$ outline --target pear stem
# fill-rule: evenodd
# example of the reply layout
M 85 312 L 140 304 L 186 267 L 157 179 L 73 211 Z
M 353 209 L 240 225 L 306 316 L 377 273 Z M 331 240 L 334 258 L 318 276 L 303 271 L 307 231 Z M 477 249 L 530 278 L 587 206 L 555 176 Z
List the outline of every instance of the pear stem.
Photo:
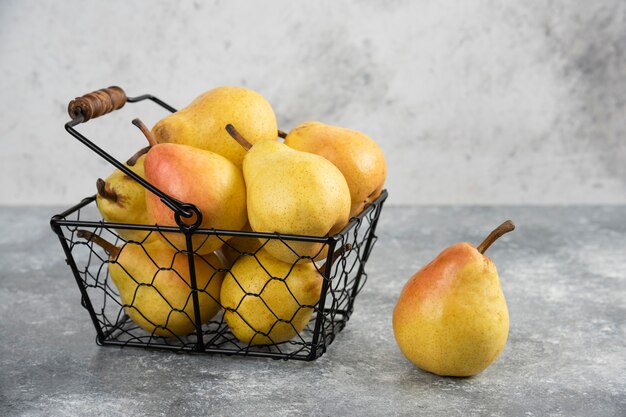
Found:
M 287 137 L 287 133 L 279 129 L 278 132 L 278 136 L 283 139 Z
M 130 166 L 135 166 L 139 158 L 148 152 L 151 148 L 151 146 L 146 146 L 135 153 L 132 157 L 127 160 L 126 164 Z
M 106 182 L 100 178 L 98 178 L 96 182 L 97 191 L 100 196 L 108 200 L 113 202 L 117 202 L 119 198 L 119 197 L 115 191 L 107 188 L 106 186 Z
M 511 220 L 507 220 L 491 232 L 485 239 L 476 249 L 482 254 L 499 238 L 505 234 L 514 230 L 515 226 Z
M 346 252 L 352 249 L 352 244 L 348 243 L 343 246 L 337 249 L 333 254 L 329 262 L 327 262 L 322 266 L 319 268 L 319 272 L 323 275 L 325 275 L 328 268 L 332 267 L 336 260 Z
M 87 239 L 88 241 L 92 241 L 102 247 L 105 251 L 110 257 L 115 258 L 119 255 L 120 249 L 96 234 L 85 230 L 77 230 L 77 236 L 81 238 Z
M 132 124 L 139 128 L 144 135 L 148 141 L 150 146 L 156 146 L 158 143 L 156 139 L 152 133 L 146 126 L 139 118 L 134 118 L 136 119 L 132 120 Z
M 225 128 L 232 138 L 236 140 L 244 149 L 249 150 L 252 146 L 236 129 L 232 124 L 226 124 Z

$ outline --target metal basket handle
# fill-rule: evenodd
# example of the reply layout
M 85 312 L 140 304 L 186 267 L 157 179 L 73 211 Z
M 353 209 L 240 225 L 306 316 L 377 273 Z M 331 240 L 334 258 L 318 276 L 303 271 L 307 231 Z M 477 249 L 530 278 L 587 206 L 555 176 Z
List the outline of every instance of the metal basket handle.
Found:
M 135 173 L 126 166 L 89 140 L 74 128 L 77 125 L 120 109 L 128 102 L 133 103 L 145 100 L 150 100 L 173 113 L 178 110 L 152 95 L 145 95 L 134 97 L 128 97 L 122 88 L 116 86 L 112 86 L 86 94 L 71 101 L 68 106 L 68 113 L 72 119 L 65 124 L 66 131 L 114 166 L 136 181 L 148 190 L 158 196 L 163 203 L 173 210 L 176 223 L 182 229 L 188 231 L 194 230 L 199 227 L 202 221 L 202 212 L 193 204 L 182 202 L 168 195 Z M 193 219 L 192 223 L 184 223 L 183 219 Z

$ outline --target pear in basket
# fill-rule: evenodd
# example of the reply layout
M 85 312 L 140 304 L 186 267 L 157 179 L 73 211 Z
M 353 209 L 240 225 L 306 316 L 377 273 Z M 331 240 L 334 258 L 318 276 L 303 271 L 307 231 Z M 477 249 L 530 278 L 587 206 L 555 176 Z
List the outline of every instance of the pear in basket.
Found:
M 144 162 L 146 180 L 164 193 L 181 202 L 194 204 L 200 211 L 203 217 L 199 228 L 230 230 L 240 230 L 247 222 L 246 201 L 246 189 L 242 173 L 230 160 L 216 153 L 186 145 L 171 143 L 157 143 L 153 135 L 140 120 L 136 119 L 132 122 L 140 128 L 150 143 L 150 147 Z M 173 211 L 155 194 L 146 190 L 146 208 L 151 224 L 178 227 Z M 228 237 L 211 236 L 195 233 L 192 239 L 195 252 L 202 254 L 211 253 L 218 249 Z M 158 233 L 159 237 L 180 250 L 187 250 L 185 234 L 177 232 Z M 194 223 L 198 218 L 183 219 L 184 223 Z
M 237 260 L 224 280 L 221 290 L 221 302 L 225 309 L 224 318 L 231 331 L 240 341 L 253 345 L 277 344 L 291 339 L 299 334 L 310 320 L 314 306 L 319 302 L 323 279 L 313 263 L 309 261 L 301 261 L 294 265 L 275 259 L 262 249 L 254 256 L 244 255 Z
M 144 224 L 149 224 L 149 219 L 146 207 L 145 188 L 133 179 L 117 168 L 113 173 L 104 180 L 99 178 L 96 183 L 97 189 L 96 204 L 104 220 L 113 223 Z M 148 231 L 124 229 L 115 229 L 124 239 L 142 242 L 150 234 L 149 240 L 155 236 Z M 145 154 L 134 160 L 129 160 L 126 165 L 130 170 L 145 179 L 144 166 Z
M 320 122 L 303 122 L 286 135 L 284 143 L 294 149 L 317 154 L 329 160 L 342 172 L 349 186 L 351 198 L 351 206 L 350 217 L 356 216 L 363 210 L 365 206 L 373 201 L 381 194 L 386 177 L 386 164 L 383 152 L 376 142 L 368 136 L 358 131 L 341 127 L 328 125 Z
M 348 222 L 351 203 L 349 188 L 343 175 L 330 161 L 318 155 L 293 149 L 277 141 L 263 141 L 252 145 L 230 124 L 227 129 L 231 135 L 244 149 L 248 149 L 243 162 L 243 173 L 247 190 L 248 218 L 251 228 L 256 232 L 260 232 L 315 236 L 327 236 L 341 231 Z M 326 256 L 327 249 L 324 243 L 296 241 L 271 240 L 263 248 L 273 256 L 283 262 L 292 263 L 302 257 L 318 260 Z
M 119 291 L 122 306 L 134 323 L 149 333 L 165 337 L 181 337 L 195 330 L 195 318 L 188 258 L 187 254 L 179 252 L 158 243 L 139 244 L 134 242 L 129 242 L 120 247 L 116 247 L 99 236 L 84 230 L 78 230 L 77 235 L 101 246 L 109 255 L 108 265 L 110 277 Z M 201 324 L 207 322 L 220 310 L 219 297 L 221 285 L 224 277 L 223 266 L 216 255 L 194 255 L 194 261 Z
M 155 139 L 160 143 L 175 143 L 188 145 L 214 152 L 227 158 L 240 169 L 245 155 L 245 150 L 232 140 L 224 128 L 226 124 L 231 123 L 239 127 L 250 143 L 266 140 L 276 141 L 277 137 L 277 124 L 275 115 L 269 102 L 258 93 L 247 88 L 231 86 L 223 86 L 211 90 L 201 95 L 186 107 L 160 120 L 152 129 Z
M 220 300 L 225 311 L 224 318 L 235 337 L 241 341 L 250 345 L 260 345 L 277 344 L 290 340 L 299 335 L 310 321 L 315 308 L 320 299 L 324 277 L 327 269 L 344 253 L 352 248 L 351 244 L 347 244 L 334 252 L 329 264 L 318 267 L 311 261 L 302 259 L 292 264 L 283 262 L 273 257 L 263 249 L 257 250 L 255 254 L 243 254 L 239 256 L 224 279 L 220 294 Z

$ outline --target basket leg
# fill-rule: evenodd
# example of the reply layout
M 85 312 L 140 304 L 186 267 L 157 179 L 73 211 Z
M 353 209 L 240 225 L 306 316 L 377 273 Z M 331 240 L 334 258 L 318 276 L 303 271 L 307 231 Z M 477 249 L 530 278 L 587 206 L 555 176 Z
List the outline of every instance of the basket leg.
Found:
M 324 275 L 320 298 L 318 305 L 318 313 L 316 319 L 312 341 L 311 352 L 307 359 L 308 360 L 313 360 L 326 351 L 325 341 L 322 342 L 322 352 L 318 353 L 320 335 L 324 330 L 322 324 L 325 319 L 324 310 L 326 296 L 330 283 L 330 278 L 332 267 L 324 268 Z M 328 253 L 325 265 L 332 265 L 337 240 L 331 239 L 328 244 Z
M 75 262 L 60 225 L 54 222 L 54 218 L 53 217 L 51 224 L 52 229 L 58 236 L 66 257 L 66 261 L 70 267 L 81 292 L 81 303 L 88 311 L 97 333 L 97 339 L 101 344 L 106 338 L 106 337 L 99 322 L 83 281 L 80 277 L 80 273 Z
M 190 282 L 192 294 L 192 299 L 194 310 L 194 316 L 196 335 L 197 339 L 195 351 L 200 352 L 204 351 L 205 347 L 203 339 L 202 325 L 200 313 L 200 309 L 196 276 L 195 262 L 193 249 L 192 236 L 192 230 L 185 230 L 186 243 L 190 277 Z
M 368 231 L 367 240 L 364 249 L 363 254 L 355 280 L 351 293 L 347 309 L 346 310 L 346 318 L 349 318 L 353 311 L 354 301 L 359 290 L 360 281 L 364 272 L 365 265 L 369 257 L 374 239 L 376 227 L 382 210 L 383 200 L 378 207 L 376 207 L 373 220 L 369 230 Z

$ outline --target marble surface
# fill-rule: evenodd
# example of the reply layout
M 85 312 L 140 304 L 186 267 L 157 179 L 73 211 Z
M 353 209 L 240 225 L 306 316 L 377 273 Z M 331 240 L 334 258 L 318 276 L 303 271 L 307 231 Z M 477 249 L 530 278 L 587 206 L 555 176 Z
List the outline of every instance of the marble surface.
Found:
M 622 0 L 571 1 L 561 0 L 492 1 L 424 0 L 271 1 L 184 1 L 150 0 L 106 2 L 94 0 L 1 0 L 0 11 L 0 94 L 7 99 L 0 106 L 0 188 L 0 204 L 70 204 L 95 189 L 95 178 L 107 176 L 112 168 L 63 132 L 67 104 L 73 97 L 117 83 L 132 96 L 150 92 L 180 108 L 215 85 L 243 85 L 261 92 L 274 107 L 281 129 L 288 131 L 301 121 L 313 119 L 361 130 L 379 141 L 391 166 L 387 186 L 391 204 L 519 204 L 626 203 L 626 81 L 626 2 Z M 129 121 L 140 116 L 149 126 L 166 114 L 145 103 L 89 123 L 83 131 L 123 161 L 146 143 Z
M 355 303 L 355 311 L 347 326 L 321 358 L 311 363 L 216 356 L 204 356 L 96 346 L 94 331 L 59 245 L 48 225 L 49 218 L 62 208 L 0 208 L 0 408 L 1 416 L 249 415 L 364 416 L 624 416 L 626 410 L 626 206 L 595 206 L 591 207 L 385 207 L 379 226 L 379 240 L 366 267 L 370 278 Z M 403 285 L 410 275 L 448 245 L 462 240 L 478 243 L 489 230 L 506 218 L 512 218 L 519 228 L 488 249 L 498 268 L 510 311 L 511 327 L 508 344 L 496 362 L 480 375 L 470 378 L 441 378 L 416 369 L 401 354 L 394 341 L 390 324 L 392 308 Z

